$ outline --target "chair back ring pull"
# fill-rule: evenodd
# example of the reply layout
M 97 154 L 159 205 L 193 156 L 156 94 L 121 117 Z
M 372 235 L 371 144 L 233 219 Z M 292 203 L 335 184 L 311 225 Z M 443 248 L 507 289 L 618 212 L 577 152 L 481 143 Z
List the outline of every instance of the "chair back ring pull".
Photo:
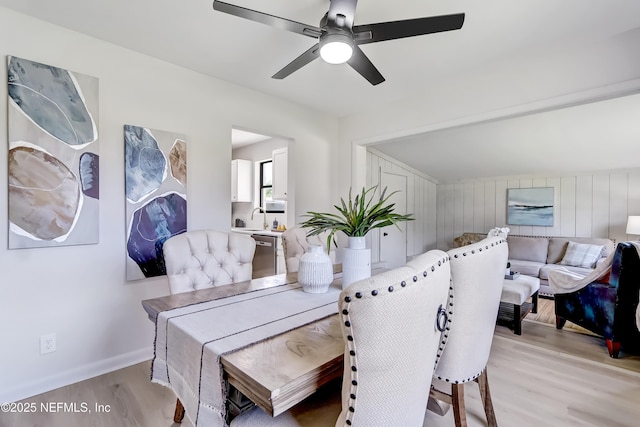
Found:
M 438 311 L 436 319 L 436 326 L 439 331 L 442 332 L 445 330 L 446 325 L 448 321 L 448 315 L 446 311 L 441 304 L 438 309 Z

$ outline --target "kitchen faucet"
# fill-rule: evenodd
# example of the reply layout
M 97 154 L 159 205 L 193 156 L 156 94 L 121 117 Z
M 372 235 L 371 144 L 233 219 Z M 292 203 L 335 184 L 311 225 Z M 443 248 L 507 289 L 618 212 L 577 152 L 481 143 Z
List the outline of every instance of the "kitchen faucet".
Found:
M 254 218 L 254 213 L 258 210 L 262 209 L 262 213 L 264 214 L 263 219 L 263 227 L 265 230 L 268 229 L 268 225 L 266 217 L 266 209 L 263 208 L 259 206 L 252 211 L 251 216 L 251 220 L 255 219 Z

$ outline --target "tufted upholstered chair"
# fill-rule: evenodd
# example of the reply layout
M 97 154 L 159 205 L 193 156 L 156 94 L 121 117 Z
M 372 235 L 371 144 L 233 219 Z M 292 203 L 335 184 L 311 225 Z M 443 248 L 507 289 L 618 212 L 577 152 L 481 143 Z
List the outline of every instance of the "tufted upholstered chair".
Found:
M 299 227 L 294 227 L 283 232 L 282 237 L 282 242 L 286 268 L 287 273 L 297 272 L 299 268 L 299 260 L 303 254 L 309 251 L 309 245 L 318 245 L 323 246 L 326 250 L 326 245 L 321 237 L 317 236 L 306 236 L 306 229 Z
M 248 235 L 210 230 L 195 230 L 176 235 L 168 239 L 163 246 L 164 257 L 171 294 L 191 291 L 209 287 L 225 285 L 237 282 L 251 280 L 252 276 L 252 262 L 256 245 L 255 241 Z
M 447 251 L 450 259 L 453 295 L 449 305 L 451 318 L 450 330 L 443 335 L 445 346 L 439 350 L 431 393 L 433 398 L 453 405 L 455 426 L 466 426 L 466 415 L 464 401 L 464 383 L 475 380 L 478 384 L 489 426 L 497 426 L 490 395 L 486 367 L 490 352 L 501 295 L 508 250 L 506 239 L 502 237 L 491 237 L 476 243 Z
M 365 427 L 388 426 L 419 427 L 423 426 L 433 369 L 440 342 L 441 331 L 448 324 L 445 311 L 450 289 L 449 257 L 445 252 L 433 250 L 418 256 L 405 266 L 356 282 L 341 292 L 338 304 L 345 346 L 341 404 L 336 397 L 341 394 L 322 390 L 274 419 L 257 407 L 231 421 L 231 427 L 263 427 L 267 426 L 290 427 L 350 426 Z
M 194 230 L 173 236 L 165 241 L 163 248 L 164 260 L 171 294 L 193 291 L 199 289 L 231 284 L 237 282 L 252 280 L 252 263 L 256 245 L 255 240 L 248 235 L 229 233 L 213 230 Z M 174 415 L 174 421 L 179 424 L 184 416 L 184 407 L 178 398 Z

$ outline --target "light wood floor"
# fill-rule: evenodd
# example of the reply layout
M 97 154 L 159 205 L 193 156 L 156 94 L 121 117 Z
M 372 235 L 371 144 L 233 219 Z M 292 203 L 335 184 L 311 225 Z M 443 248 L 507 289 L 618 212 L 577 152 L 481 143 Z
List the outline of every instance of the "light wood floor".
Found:
M 556 426 L 630 427 L 640 425 L 640 357 L 625 355 L 619 359 L 609 359 L 603 339 L 567 330 L 557 330 L 552 325 L 524 320 L 522 336 L 516 336 L 507 327 L 497 326 L 488 369 L 490 386 L 499 425 L 503 427 Z M 27 399 L 22 403 L 59 402 L 86 402 L 93 413 L 44 413 L 39 410 L 32 414 L 14 414 L 0 413 L 0 427 L 104 427 L 178 427 L 172 421 L 175 398 L 170 390 L 149 381 L 149 362 L 140 364 Z M 486 426 L 476 383 L 468 383 L 465 389 L 469 427 Z M 443 418 L 430 412 L 424 426 L 453 427 L 453 418 L 450 410 Z M 109 413 L 96 413 L 93 406 L 97 404 L 110 405 Z M 183 427 L 190 427 L 185 419 Z

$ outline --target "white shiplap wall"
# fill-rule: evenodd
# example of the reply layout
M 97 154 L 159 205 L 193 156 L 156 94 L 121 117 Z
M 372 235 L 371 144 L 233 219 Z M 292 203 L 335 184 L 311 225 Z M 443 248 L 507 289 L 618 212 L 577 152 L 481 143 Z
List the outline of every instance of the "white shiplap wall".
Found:
M 380 184 L 380 170 L 388 171 L 407 176 L 407 213 L 412 213 L 416 220 L 407 222 L 407 258 L 436 248 L 436 202 L 437 188 L 435 180 L 421 173 L 402 163 L 372 149 L 367 149 L 367 188 Z M 379 261 L 379 234 L 377 229 L 370 234 L 369 246 L 372 250 L 372 262 Z
M 578 174 L 566 176 L 532 177 L 505 177 L 490 179 L 484 179 L 437 185 L 437 248 L 445 250 L 453 246 L 453 239 L 464 232 L 479 232 L 484 233 L 496 226 L 509 226 L 512 234 L 581 237 L 607 237 L 620 241 L 637 238 L 637 236 L 628 236 L 625 232 L 627 217 L 631 215 L 640 215 L 640 169 L 626 169 L 603 172 Z M 554 187 L 554 223 L 553 227 L 518 226 L 506 225 L 507 188 L 529 188 L 532 187 Z

